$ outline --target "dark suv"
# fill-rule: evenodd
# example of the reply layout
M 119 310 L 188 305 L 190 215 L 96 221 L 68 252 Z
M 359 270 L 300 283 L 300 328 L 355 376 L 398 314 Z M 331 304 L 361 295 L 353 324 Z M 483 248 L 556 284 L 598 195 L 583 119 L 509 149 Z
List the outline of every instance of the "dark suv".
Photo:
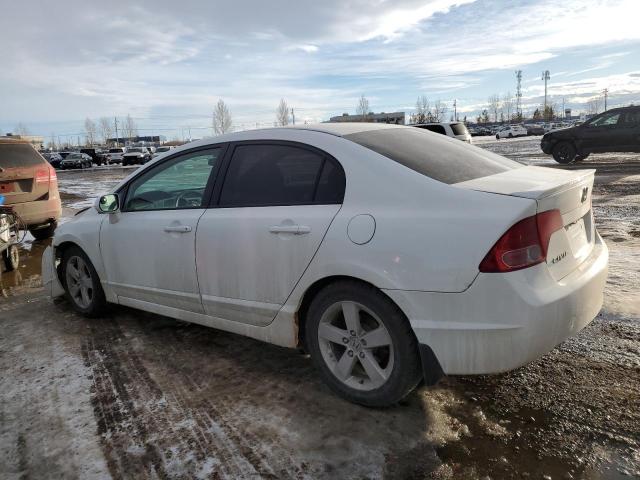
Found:
M 566 164 L 576 161 L 584 160 L 590 153 L 621 152 L 640 152 L 640 106 L 611 109 L 594 117 L 579 126 L 553 131 L 544 135 L 541 141 L 542 151 L 547 154 L 551 154 L 558 163 Z

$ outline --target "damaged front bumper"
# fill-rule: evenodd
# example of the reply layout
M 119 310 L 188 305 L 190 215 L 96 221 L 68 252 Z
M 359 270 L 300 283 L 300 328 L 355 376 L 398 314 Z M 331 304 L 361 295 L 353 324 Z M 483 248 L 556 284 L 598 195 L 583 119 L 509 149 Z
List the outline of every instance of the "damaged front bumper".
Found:
M 55 298 L 64 295 L 65 291 L 58 277 L 57 272 L 53 247 L 49 246 L 45 250 L 42 256 L 42 281 L 44 290 L 50 297 Z

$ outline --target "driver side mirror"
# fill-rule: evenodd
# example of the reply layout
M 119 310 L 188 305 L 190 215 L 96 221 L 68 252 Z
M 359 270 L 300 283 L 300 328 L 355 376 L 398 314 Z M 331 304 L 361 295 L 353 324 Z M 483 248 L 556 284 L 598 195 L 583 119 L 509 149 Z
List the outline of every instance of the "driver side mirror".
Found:
M 98 209 L 99 213 L 108 213 L 106 214 L 114 213 L 119 210 L 119 198 L 117 194 L 107 194 L 99 198 L 98 205 Z

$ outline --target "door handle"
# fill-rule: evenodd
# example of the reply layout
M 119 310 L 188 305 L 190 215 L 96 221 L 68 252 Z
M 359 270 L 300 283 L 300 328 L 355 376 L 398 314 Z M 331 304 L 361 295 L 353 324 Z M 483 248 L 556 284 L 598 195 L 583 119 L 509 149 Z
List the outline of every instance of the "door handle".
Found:
M 276 225 L 278 226 L 273 226 L 269 228 L 269 232 L 277 234 L 278 233 L 288 233 L 292 234 L 297 235 L 307 234 L 311 232 L 311 228 L 309 226 L 299 225 Z
M 165 232 L 174 233 L 187 233 L 192 231 L 192 227 L 190 226 L 167 226 L 163 228 Z

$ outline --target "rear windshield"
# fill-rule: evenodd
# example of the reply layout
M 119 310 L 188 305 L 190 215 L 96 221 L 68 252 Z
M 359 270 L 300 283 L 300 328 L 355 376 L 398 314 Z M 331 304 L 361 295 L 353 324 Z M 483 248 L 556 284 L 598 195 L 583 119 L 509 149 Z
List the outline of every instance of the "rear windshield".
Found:
M 424 130 L 412 128 L 394 128 L 390 129 L 372 130 L 346 135 L 345 138 L 387 157 L 407 167 L 424 175 L 447 184 L 453 184 L 500 173 L 523 166 L 519 163 L 480 148 L 471 146 L 459 140 L 433 134 Z
M 32 146 L 28 144 L 12 144 L 2 143 L 0 146 L 0 169 L 12 168 L 33 167 L 41 164 L 45 161 Z
M 462 123 L 451 123 L 450 125 L 452 129 L 454 135 L 464 135 L 468 133 L 466 126 Z

